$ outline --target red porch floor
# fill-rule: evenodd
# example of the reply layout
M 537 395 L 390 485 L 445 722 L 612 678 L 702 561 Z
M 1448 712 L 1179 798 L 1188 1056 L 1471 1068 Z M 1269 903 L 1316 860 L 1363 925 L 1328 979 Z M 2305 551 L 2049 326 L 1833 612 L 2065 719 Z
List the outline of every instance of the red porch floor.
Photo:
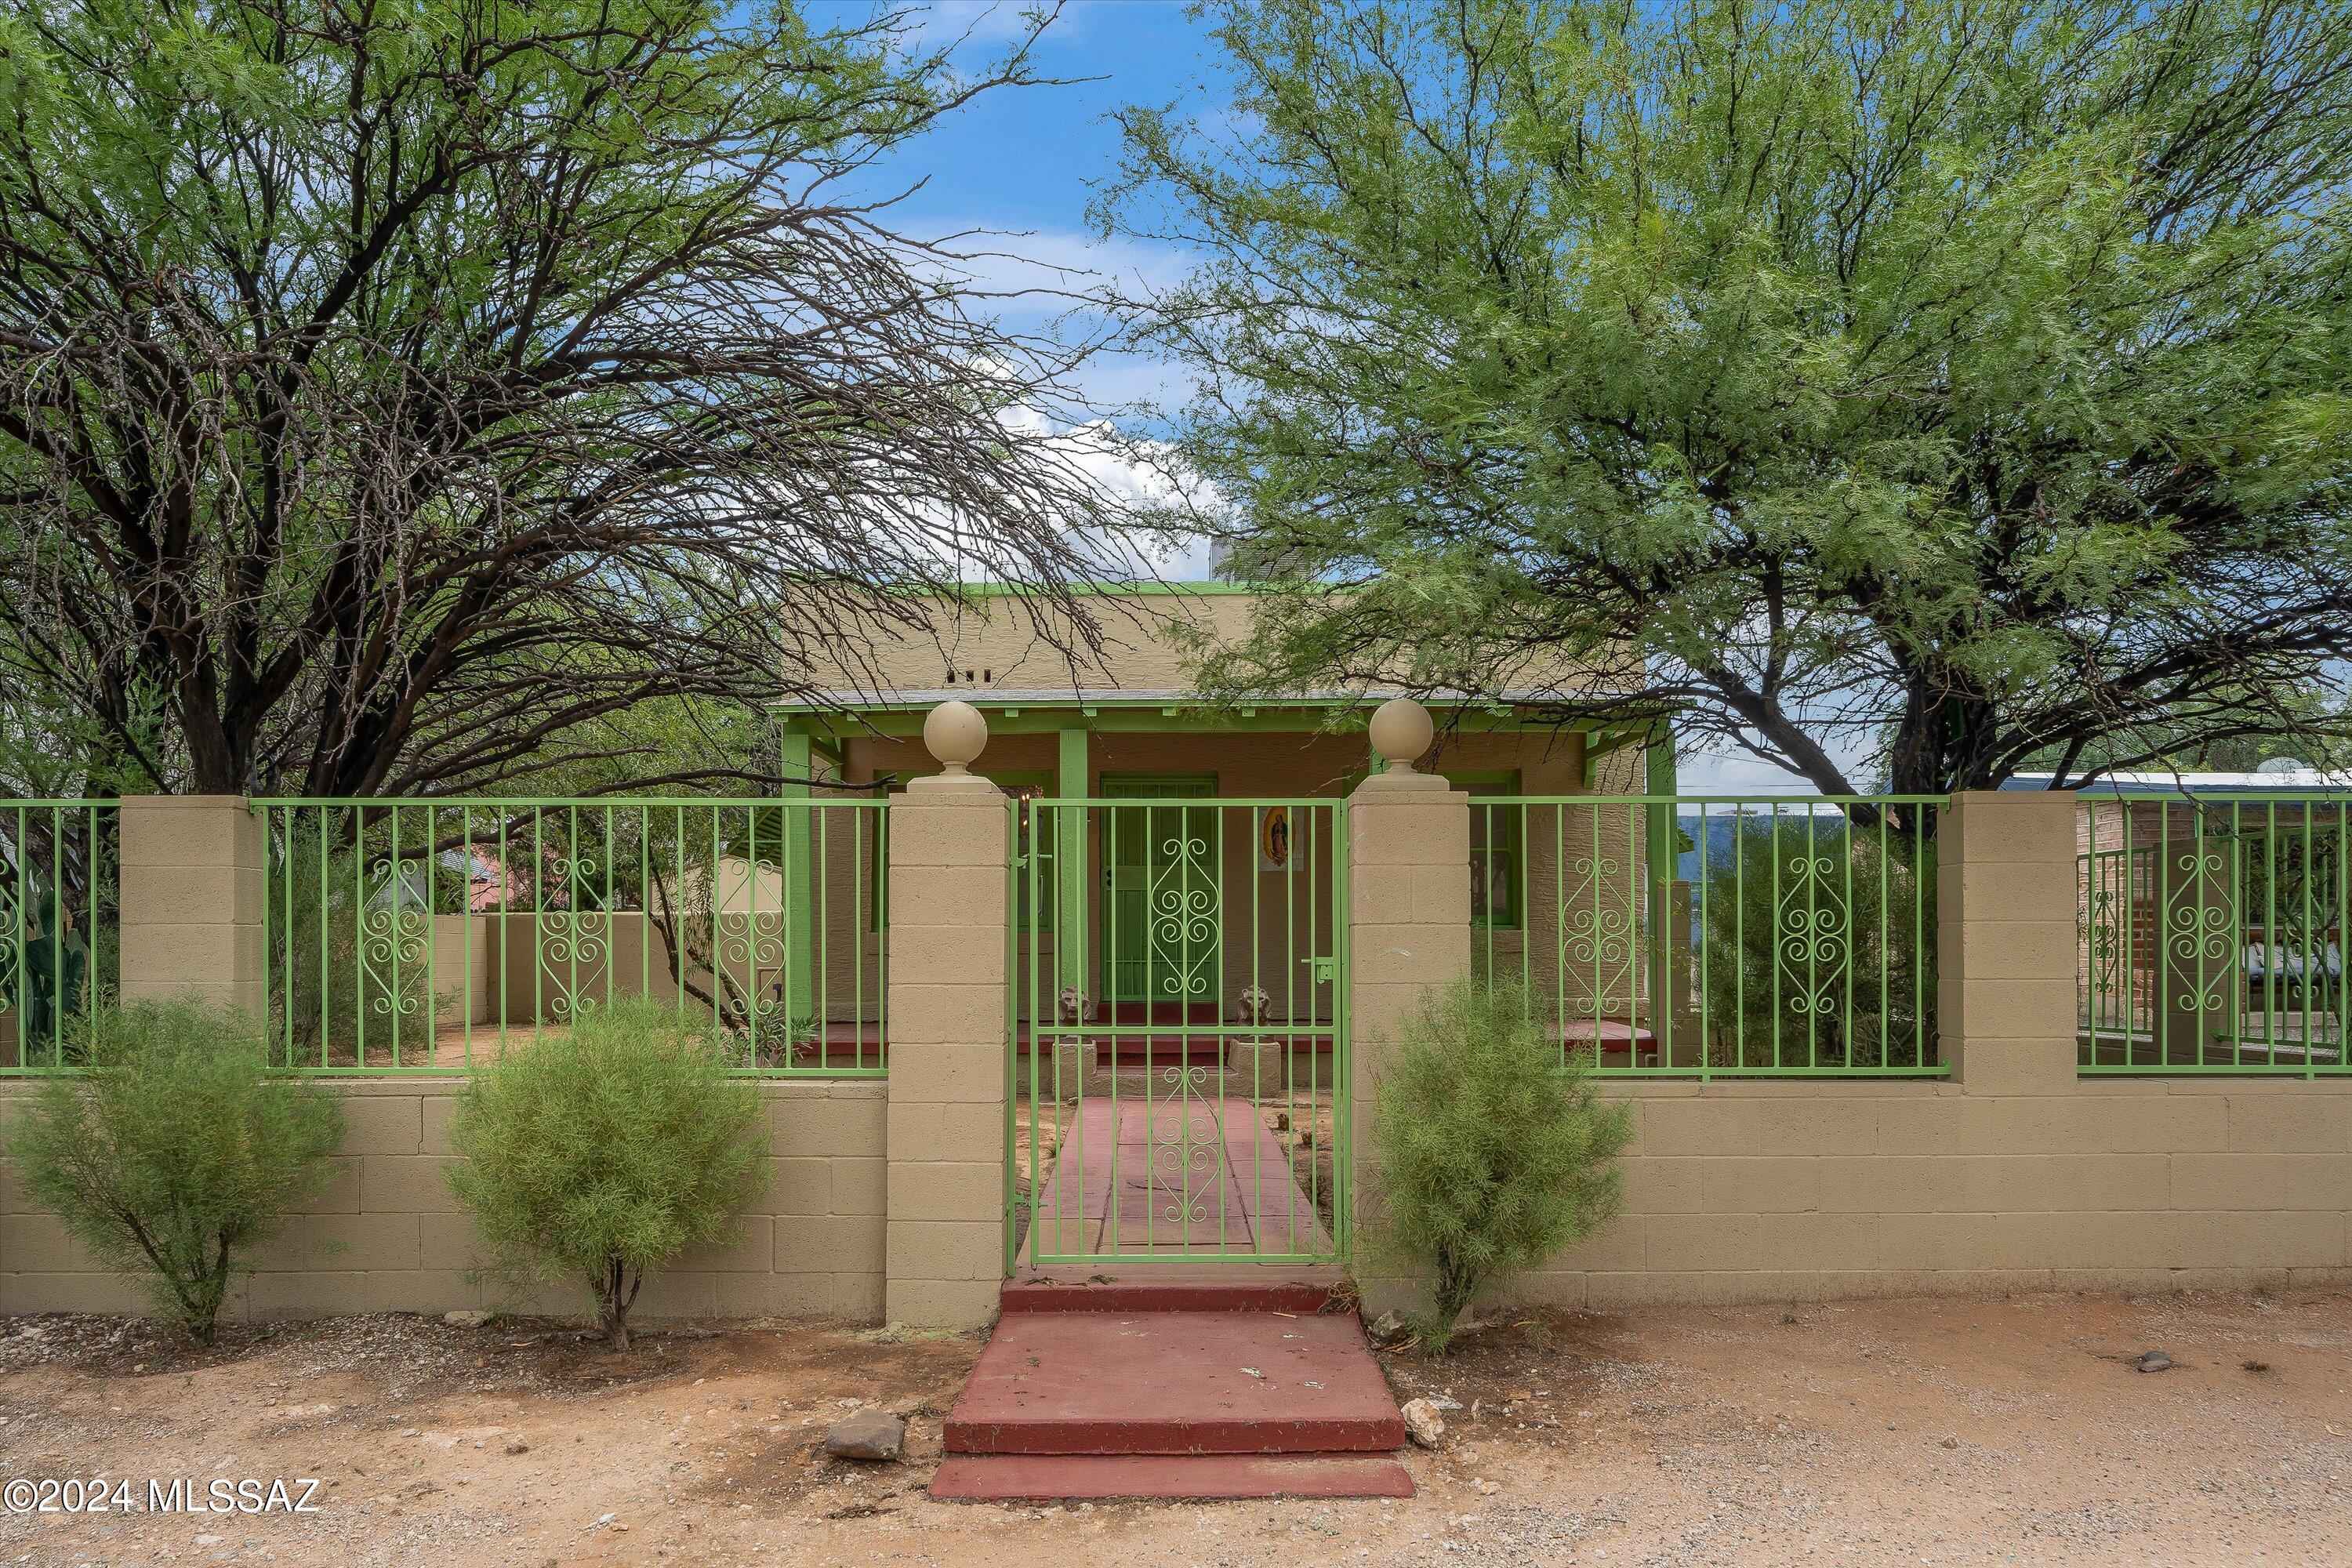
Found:
M 1025 1253 L 1045 1259 L 1106 1256 L 1267 1255 L 1325 1256 L 1334 1249 L 1311 1197 L 1297 1182 L 1286 1149 L 1272 1136 L 1253 1101 L 1239 1098 L 1122 1099 L 1091 1097 L 1081 1101 L 1042 1193 Z

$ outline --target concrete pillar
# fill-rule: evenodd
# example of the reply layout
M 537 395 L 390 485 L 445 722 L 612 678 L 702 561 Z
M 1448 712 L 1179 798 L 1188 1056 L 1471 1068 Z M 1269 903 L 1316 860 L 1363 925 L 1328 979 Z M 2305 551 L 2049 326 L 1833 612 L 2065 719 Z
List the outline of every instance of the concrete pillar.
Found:
M 1003 1269 L 1009 912 L 1007 895 L 1008 808 L 1003 792 L 966 767 L 984 748 L 987 728 L 977 710 L 960 701 L 936 709 L 925 725 L 925 742 L 945 771 L 913 780 L 893 804 L 888 838 L 888 1099 L 887 1142 L 886 1312 L 890 1321 L 954 1330 L 980 1326 L 994 1317 Z
M 2071 791 L 1973 791 L 1956 794 L 1937 829 L 1937 1025 L 1944 1061 L 1970 1095 L 2056 1094 L 2071 1091 L 2076 1078 L 2076 798 Z
M 194 997 L 266 1016 L 264 936 L 265 839 L 262 821 L 242 795 L 126 796 L 120 805 L 120 989 L 124 1001 Z
M 1418 704 L 1389 704 L 1375 718 L 1371 738 L 1389 767 L 1363 781 L 1349 796 L 1348 874 L 1350 1169 L 1351 1222 L 1360 1229 L 1376 1221 L 1379 1197 L 1371 1178 L 1373 1110 L 1398 1026 L 1429 987 L 1443 985 L 1467 972 L 1471 962 L 1469 797 L 1412 765 L 1430 742 L 1430 721 Z M 1408 1279 L 1381 1271 L 1390 1265 L 1367 1257 L 1358 1238 L 1359 1283 L 1370 1311 L 1406 1304 L 1412 1293 Z

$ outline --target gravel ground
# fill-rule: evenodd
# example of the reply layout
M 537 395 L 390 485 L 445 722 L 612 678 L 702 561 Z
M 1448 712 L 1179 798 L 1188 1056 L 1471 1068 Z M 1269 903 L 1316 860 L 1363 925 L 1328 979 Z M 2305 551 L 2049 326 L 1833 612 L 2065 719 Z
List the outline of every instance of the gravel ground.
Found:
M 2230 1565 L 2352 1563 L 2352 1293 L 2314 1289 L 2283 1294 L 1954 1299 L 1526 1317 L 1487 1326 L 1441 1363 L 1407 1352 L 1382 1357 L 1396 1391 L 1456 1402 L 1443 1448 L 1408 1457 L 1421 1493 L 1410 1501 L 1012 1507 L 932 1504 L 920 1491 L 939 1452 L 939 1428 L 978 1342 L 793 1324 L 723 1324 L 656 1331 L 620 1356 L 552 1321 L 457 1328 L 434 1320 L 383 1315 L 247 1331 L 203 1353 L 121 1320 L 51 1316 L 0 1321 L 0 1477 L 195 1478 L 319 1477 L 318 1512 L 298 1515 L 0 1515 L 0 1564 L 392 1564 L 931 1563 L 1012 1568 L 1083 1552 L 1098 1563 L 1177 1565 L 1935 1563 Z M 828 1422 L 864 1404 L 910 1415 L 908 1461 L 878 1467 L 824 1459 L 819 1440 Z M 2130 1360 L 2154 1348 L 2175 1364 L 2141 1373 Z

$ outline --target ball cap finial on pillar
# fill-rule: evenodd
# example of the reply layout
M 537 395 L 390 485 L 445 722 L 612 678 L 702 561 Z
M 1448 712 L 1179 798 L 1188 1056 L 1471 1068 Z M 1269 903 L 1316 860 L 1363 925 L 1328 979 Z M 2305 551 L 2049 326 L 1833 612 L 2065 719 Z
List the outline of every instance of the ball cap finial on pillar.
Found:
M 974 707 L 961 700 L 950 700 L 936 706 L 926 717 L 922 733 L 927 751 L 942 764 L 943 773 L 950 775 L 966 774 L 970 763 L 982 753 L 989 736 L 984 716 Z
M 1428 750 L 1433 737 L 1433 723 L 1426 709 L 1418 700 L 1406 697 L 1396 697 L 1381 704 L 1370 721 L 1370 740 L 1375 751 L 1392 770 L 1412 771 L 1415 761 Z

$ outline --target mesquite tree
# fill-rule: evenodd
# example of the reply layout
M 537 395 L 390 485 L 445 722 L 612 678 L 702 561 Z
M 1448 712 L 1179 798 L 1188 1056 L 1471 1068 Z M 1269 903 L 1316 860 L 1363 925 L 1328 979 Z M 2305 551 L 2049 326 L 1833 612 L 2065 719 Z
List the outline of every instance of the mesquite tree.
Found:
M 2351 26 L 2327 0 L 1466 0 L 1441 5 L 1231 0 L 1216 5 L 1242 112 L 1198 125 L 1140 110 L 1127 115 L 1129 174 L 1104 217 L 1131 234 L 1181 238 L 1207 258 L 1186 284 L 1147 301 L 1146 336 L 1194 368 L 1202 389 L 1177 428 L 1239 572 L 1276 582 L 1286 601 L 1255 644 L 1213 661 L 1212 680 L 1234 692 L 1371 678 L 1489 694 L 1541 686 L 1561 653 L 1602 665 L 1652 712 L 1747 747 L 1829 791 L 1989 787 L 2036 760 L 2065 774 L 2207 751 L 2238 738 L 2341 730 L 2340 661 L 2352 651 L 2352 464 Z M 1601 713 L 1622 705 L 1570 686 L 1552 694 Z
M 68 715 L 120 787 L 333 795 L 457 792 L 631 752 L 614 721 L 648 702 L 753 701 L 793 689 L 798 669 L 856 663 L 877 624 L 913 624 L 913 587 L 978 574 L 1052 586 L 1076 563 L 1097 497 L 1052 436 L 1063 356 L 998 330 L 969 286 L 968 256 L 892 231 L 884 164 L 977 92 L 1033 82 L 1030 32 L 976 70 L 891 16 L 687 0 L 4 0 L 0 22 L 0 680 L 38 695 L 23 710 Z

